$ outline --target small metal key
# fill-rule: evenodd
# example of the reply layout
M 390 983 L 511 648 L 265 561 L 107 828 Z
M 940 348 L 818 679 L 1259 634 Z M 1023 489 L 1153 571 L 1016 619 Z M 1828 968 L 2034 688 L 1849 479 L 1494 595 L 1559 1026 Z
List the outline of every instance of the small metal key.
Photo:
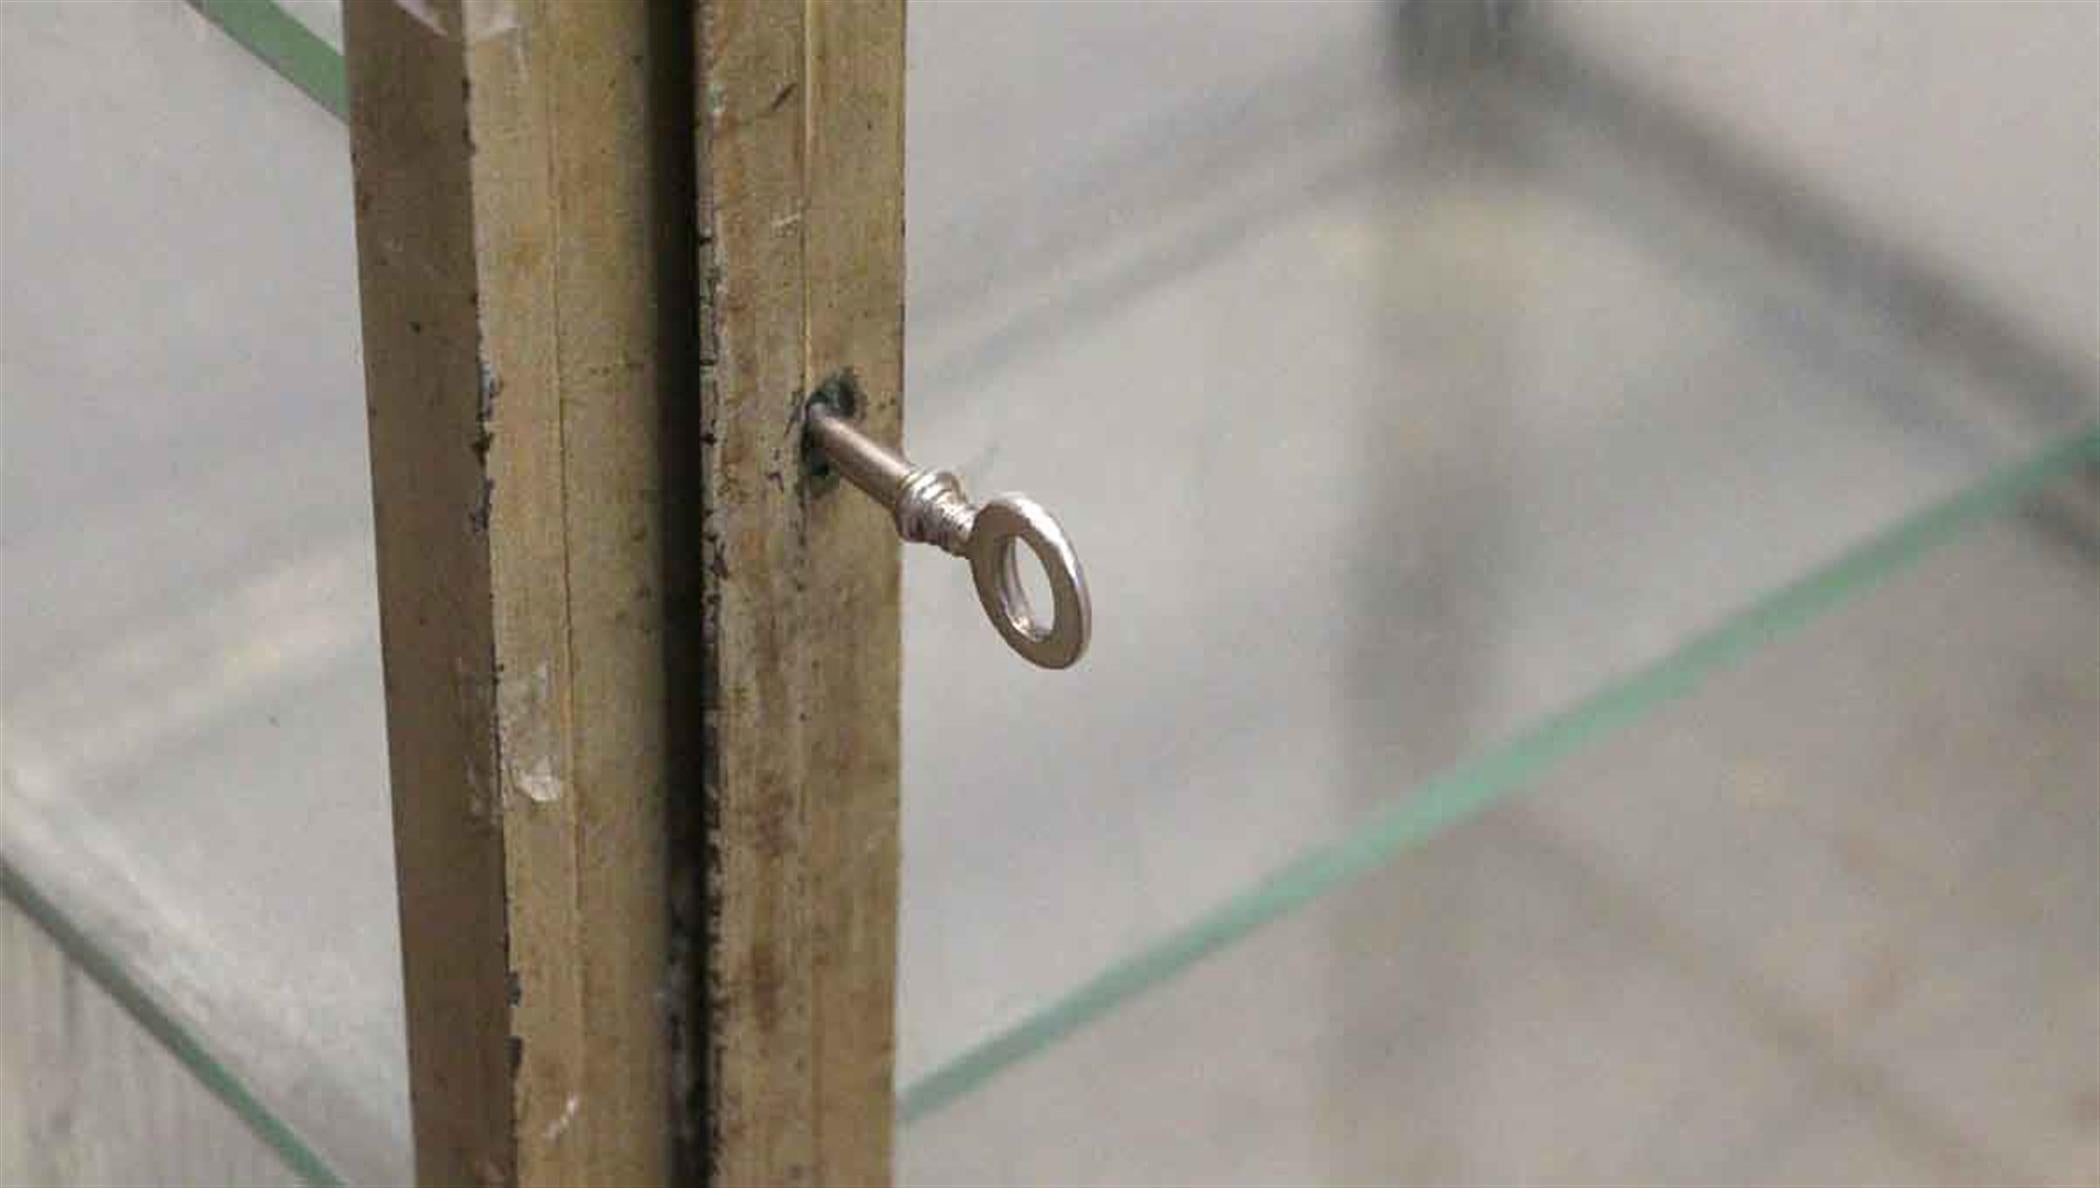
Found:
M 1090 602 L 1082 568 L 1072 545 L 1051 513 L 1023 494 L 1001 494 L 980 507 L 971 503 L 955 474 L 917 466 L 863 434 L 850 420 L 859 406 L 859 393 L 850 376 L 831 377 L 808 399 L 804 432 L 809 446 L 855 486 L 891 510 L 900 536 L 907 541 L 930 543 L 969 562 L 979 600 L 996 630 L 1017 653 L 1037 665 L 1053 669 L 1069 667 L 1083 655 L 1090 637 Z M 1018 576 L 1015 542 L 1024 542 L 1043 566 L 1052 592 L 1052 616 L 1047 625 L 1038 619 Z

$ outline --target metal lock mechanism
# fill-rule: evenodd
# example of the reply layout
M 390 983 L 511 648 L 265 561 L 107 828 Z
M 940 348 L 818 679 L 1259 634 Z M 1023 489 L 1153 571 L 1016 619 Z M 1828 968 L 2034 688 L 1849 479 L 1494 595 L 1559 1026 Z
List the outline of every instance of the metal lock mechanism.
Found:
M 899 535 L 906 541 L 932 544 L 968 561 L 979 600 L 994 627 L 1014 651 L 1043 668 L 1071 667 L 1084 653 L 1090 637 L 1090 601 L 1080 560 L 1060 525 L 1048 511 L 1024 494 L 1004 493 L 981 505 L 972 504 L 955 474 L 918 466 L 868 437 L 853 424 L 861 396 L 850 373 L 831 377 L 810 396 L 805 409 L 805 435 L 808 446 L 855 486 L 891 510 Z M 1017 568 L 1017 544 L 1032 550 L 1048 577 L 1052 604 L 1047 622 L 1040 618 L 1023 588 Z

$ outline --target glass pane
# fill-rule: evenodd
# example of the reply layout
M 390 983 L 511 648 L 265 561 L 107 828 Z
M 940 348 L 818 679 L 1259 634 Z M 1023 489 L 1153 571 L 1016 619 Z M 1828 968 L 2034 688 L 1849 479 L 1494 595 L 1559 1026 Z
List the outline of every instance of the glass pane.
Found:
M 899 1168 L 908 1183 L 2085 1183 L 2100 1175 L 2095 1055 L 2100 1038 L 2100 630 L 2100 441 L 2081 468 L 2002 518 L 1973 520 L 1918 563 L 1558 769 L 1526 792 L 1231 949 L 905 1130 Z
M 1918 539 L 1879 536 L 1950 499 L 1955 520 L 2074 464 L 2100 403 L 2100 171 L 2092 167 L 2095 13 L 2083 7 L 1913 9 L 1500 5 L 934 5 L 912 12 L 908 429 L 913 456 L 959 467 L 979 490 L 1023 487 L 1059 513 L 1089 567 L 1098 632 L 1082 666 L 1050 677 L 1014 663 L 976 622 L 970 589 L 937 555 L 906 558 L 905 855 L 899 1058 L 906 1120 L 928 1117 L 1045 1045 L 1095 1043 L 1076 1028 L 1284 912 L 1359 874 L 1601 735 L 1643 723 L 1721 658 L 1761 646 L 1771 626 L 1839 603 Z M 1108 1162 L 1062 1166 L 1074 1179 L 1156 1166 L 1078 1124 L 1041 1129 Z M 1160 1130 L 1149 1142 L 1203 1148 L 1215 1132 Z M 1191 1070 L 1132 1065 L 1116 1075 L 1172 1081 Z
M 0 845 L 11 875 L 37 892 L 227 1078 L 212 1088 L 274 1111 L 293 1143 L 355 1182 L 406 1183 L 408 1127 L 347 145 L 341 123 L 190 6 L 171 4 L 8 4 L 0 7 L 6 162 L 0 195 L 0 302 L 4 302 L 4 626 L 5 810 Z
M 193 1074 L 134 1016 L 135 1007 L 114 998 L 80 972 L 71 957 L 10 901 L 0 901 L 0 952 L 5 952 L 7 1027 L 0 1030 L 0 1082 L 11 1090 L 0 1094 L 0 1181 L 12 1185 L 100 1184 L 229 1185 L 289 1185 L 307 1183 L 228 1106 L 201 1091 Z
M 1061 514 L 1089 564 L 1101 630 L 1080 669 L 1046 677 L 1006 655 L 944 558 L 908 559 L 901 1171 L 911 1180 L 1999 1179 L 2095 1175 L 2093 953 L 2050 930 L 2100 931 L 2089 880 L 2059 850 L 2093 834 L 2089 804 L 2036 792 L 2097 782 L 2060 720 L 2093 721 L 2093 660 L 2066 624 L 2090 589 L 2091 479 L 2059 483 L 2100 449 L 2100 176 L 2091 154 L 2096 14 L 2086 7 L 1439 5 L 972 5 L 918 2 L 911 11 L 909 425 L 914 456 L 962 470 L 978 491 L 1027 488 Z M 335 6 L 207 0 L 180 6 L 4 5 L 4 487 L 6 799 L 0 853 L 137 1015 L 263 1135 L 360 1183 L 405 1180 L 408 1152 L 351 246 Z M 2044 581 L 2041 539 L 2088 565 Z M 2055 482 L 2026 519 L 1992 519 Z M 1524 806 L 1475 814 L 1544 779 Z

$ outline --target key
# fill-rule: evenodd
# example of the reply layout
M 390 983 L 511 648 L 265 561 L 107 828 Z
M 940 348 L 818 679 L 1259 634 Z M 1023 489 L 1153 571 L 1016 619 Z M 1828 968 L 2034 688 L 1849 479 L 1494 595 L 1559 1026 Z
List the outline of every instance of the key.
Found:
M 807 444 L 849 482 L 891 510 L 899 534 L 905 541 L 931 544 L 968 561 L 980 603 L 994 627 L 1013 650 L 1039 666 L 1057 670 L 1071 666 L 1084 654 L 1090 638 L 1091 605 L 1080 561 L 1063 529 L 1046 509 L 1023 494 L 1007 493 L 980 505 L 972 504 L 955 474 L 917 466 L 863 434 L 851 421 L 859 405 L 859 392 L 850 375 L 832 376 L 811 396 L 806 407 L 805 432 Z M 1048 623 L 1039 618 L 1018 577 L 1016 544 L 1030 548 L 1048 576 L 1053 603 Z

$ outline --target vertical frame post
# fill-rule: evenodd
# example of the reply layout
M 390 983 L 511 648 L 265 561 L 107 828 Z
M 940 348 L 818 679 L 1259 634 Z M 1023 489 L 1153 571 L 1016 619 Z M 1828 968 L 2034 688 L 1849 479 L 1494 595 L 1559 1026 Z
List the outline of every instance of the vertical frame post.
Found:
M 671 765 L 676 569 L 666 563 L 680 515 L 664 484 L 679 455 L 669 438 L 694 420 L 689 32 L 639 0 L 406 0 L 344 6 L 389 734 L 418 1179 L 428 1183 L 638 1184 L 665 1181 L 671 1168 L 667 818 L 682 775 Z
M 898 835 L 899 547 L 894 528 L 868 500 L 806 483 L 800 432 L 804 399 L 828 374 L 851 369 L 868 395 L 862 425 L 889 444 L 901 435 L 903 229 L 903 0 L 714 0 L 702 8 L 697 59 L 703 261 L 701 427 L 705 506 L 709 843 L 712 849 L 708 1159 L 718 1183 L 887 1183 L 889 1178 Z
M 714 0 L 691 7 L 630 0 L 366 0 L 345 11 L 383 634 L 418 1174 L 425 1183 L 886 1183 L 889 1177 L 897 852 L 898 549 L 892 528 L 865 502 L 804 483 L 800 399 L 824 374 L 851 368 L 870 397 L 866 426 L 894 443 L 902 378 L 902 0 Z

